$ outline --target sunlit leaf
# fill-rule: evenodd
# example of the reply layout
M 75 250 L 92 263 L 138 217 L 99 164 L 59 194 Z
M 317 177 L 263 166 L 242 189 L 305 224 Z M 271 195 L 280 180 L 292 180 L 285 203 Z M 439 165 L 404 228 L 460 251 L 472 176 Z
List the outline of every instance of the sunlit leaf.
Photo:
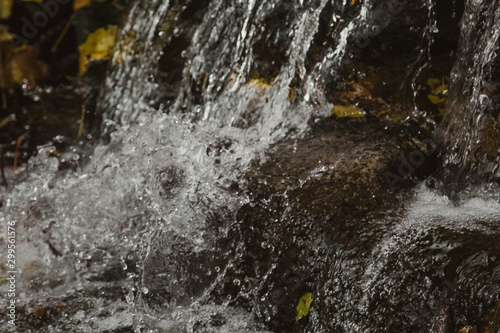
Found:
M 75 11 L 76 11 L 81 8 L 88 6 L 91 4 L 91 0 L 74 0 L 74 6 L 73 4 L 74 10 Z
M 11 13 L 12 6 L 13 4 L 13 0 L 0 0 L 0 19 L 6 19 L 10 17 Z
M 366 116 L 366 112 L 352 105 L 345 106 L 339 105 L 335 105 L 332 110 L 332 114 L 336 116 L 338 118 L 350 117 L 351 118 L 358 118 Z
M 351 0 L 351 5 L 354 5 L 356 1 L 357 0 Z
M 302 296 L 299 300 L 299 302 L 296 308 L 297 311 L 296 320 L 297 321 L 306 316 L 309 312 L 311 304 L 314 298 L 313 294 L 311 293 L 306 293 L 306 294 Z
M 117 25 L 110 25 L 106 28 L 101 28 L 88 35 L 86 42 L 78 47 L 80 54 L 80 76 L 86 71 L 90 61 L 106 60 L 111 58 L 113 54 L 113 50 L 117 33 Z

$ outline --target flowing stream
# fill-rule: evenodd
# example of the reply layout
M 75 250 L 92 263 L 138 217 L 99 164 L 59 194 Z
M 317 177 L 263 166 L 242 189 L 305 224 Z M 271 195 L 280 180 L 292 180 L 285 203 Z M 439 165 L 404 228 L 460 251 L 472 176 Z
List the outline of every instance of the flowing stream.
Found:
M 341 148 L 316 161 L 295 179 L 280 157 L 311 147 L 306 156 L 317 156 L 308 138 L 317 138 L 317 129 L 335 106 L 328 94 L 342 67 L 375 38 L 415 10 L 426 15 L 417 45 L 425 49 L 432 44 L 434 1 L 384 3 L 380 1 L 297 0 L 181 1 L 135 1 L 119 35 L 115 57 L 101 93 L 99 105 L 107 142 L 96 145 L 82 162 L 77 147 L 65 157 L 77 161 L 78 168 L 60 171 L 51 143 L 43 146 L 20 171 L 14 186 L 1 192 L 0 221 L 3 227 L 12 221 L 16 228 L 16 282 L 18 326 L 13 328 L 2 315 L 0 325 L 13 332 L 450 332 L 471 324 L 484 332 L 500 332 L 500 320 L 494 312 L 500 301 L 500 200 L 494 178 L 498 176 L 499 153 L 489 146 L 486 156 L 479 153 L 478 129 L 499 114 L 481 111 L 485 82 L 493 82 L 498 69 L 500 7 L 497 1 L 467 1 L 461 24 L 462 34 L 451 79 L 442 137 L 451 144 L 440 170 L 463 170 L 471 178 L 477 158 L 482 159 L 488 181 L 466 188 L 459 200 L 451 200 L 431 185 L 433 178 L 399 194 L 384 194 L 383 210 L 354 215 L 323 212 L 316 204 L 304 209 L 299 203 L 300 188 L 325 180 L 351 160 L 370 154 L 354 145 L 348 128 L 345 140 L 326 137 Z M 306 319 L 295 320 L 296 303 L 308 291 L 315 297 Z M 276 182 L 257 172 L 259 166 L 276 163 L 284 178 Z M 408 79 L 412 83 L 427 64 L 417 56 L 408 67 Z M 382 124 L 375 129 L 383 133 L 390 125 Z M 0 284 L 2 295 L 7 293 L 8 283 Z M 162 77 L 165 68 L 174 72 L 178 74 Z M 382 140 L 373 149 L 393 144 Z M 187 46 L 183 50 L 173 50 L 175 43 Z M 493 101 L 496 90 L 490 89 L 488 99 Z M 333 221 L 326 229 L 319 221 Z M 446 182 L 454 178 L 441 171 Z M 344 125 L 334 125 L 335 130 L 344 131 Z M 363 140 L 380 140 L 367 134 Z M 1 253 L 7 253 L 4 237 Z M 8 270 L 2 265 L 0 278 Z M 322 197 L 320 189 L 313 196 Z

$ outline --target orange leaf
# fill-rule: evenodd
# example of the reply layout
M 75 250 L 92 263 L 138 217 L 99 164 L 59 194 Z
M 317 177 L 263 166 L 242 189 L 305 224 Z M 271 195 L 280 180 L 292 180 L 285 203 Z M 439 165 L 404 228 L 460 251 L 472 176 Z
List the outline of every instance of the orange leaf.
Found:
M 89 6 L 91 4 L 91 0 L 75 0 L 74 3 L 74 11 L 76 11 L 81 8 L 84 7 Z
M 26 88 L 33 88 L 36 84 L 47 76 L 48 72 L 48 66 L 37 58 L 40 52 L 37 47 L 27 45 L 14 51 L 10 49 L 3 64 L 3 69 L 5 77 L 5 88 L 10 89 L 17 85 L 26 85 Z

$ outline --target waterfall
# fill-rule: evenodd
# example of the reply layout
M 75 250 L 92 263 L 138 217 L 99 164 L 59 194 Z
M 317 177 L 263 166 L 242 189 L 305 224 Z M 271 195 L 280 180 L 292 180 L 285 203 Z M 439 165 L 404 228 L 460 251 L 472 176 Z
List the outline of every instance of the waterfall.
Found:
M 17 282 L 21 331 L 124 332 L 393 332 L 456 331 L 473 324 L 482 332 L 498 332 L 500 296 L 499 195 L 479 194 L 457 203 L 435 190 L 431 176 L 437 167 L 435 144 L 426 130 L 414 123 L 419 83 L 431 63 L 431 50 L 437 30 L 436 1 L 376 0 L 134 0 L 118 36 L 115 53 L 99 95 L 98 109 L 103 119 L 103 141 L 94 146 L 83 164 L 77 148 L 69 147 L 74 169 L 61 168 L 52 144 L 43 145 L 20 172 L 11 188 L 0 192 L 0 223 L 16 225 Z M 441 175 L 449 184 L 498 177 L 498 90 L 494 82 L 499 79 L 500 0 L 468 0 L 461 24 L 461 33 L 445 115 L 436 139 L 448 146 Z M 365 67 L 355 67 L 374 51 L 370 46 L 381 41 L 389 54 L 395 45 L 384 42 L 385 34 L 405 41 L 402 73 L 410 94 L 406 117 L 400 122 L 378 116 L 380 110 L 368 105 L 363 118 L 343 119 L 332 117 L 337 80 L 343 75 L 365 75 Z M 401 184 L 392 187 L 384 176 L 393 171 Z M 6 291 L 5 270 L 0 265 L 0 291 Z M 311 303 L 306 312 L 302 300 L 307 294 Z M 0 238 L 1 252 L 8 245 Z M 378 104 L 380 97 L 368 96 Z M 296 304 L 303 306 L 299 317 Z M 385 85 L 384 79 L 372 83 Z
M 449 96 L 443 121 L 437 138 L 442 141 L 447 150 L 443 167 L 446 186 L 457 189 L 468 183 L 474 183 L 500 179 L 500 149 L 498 101 L 500 83 L 500 1 L 477 1 L 471 0 L 466 2 L 466 8 L 461 20 L 461 33 L 456 61 L 451 74 Z

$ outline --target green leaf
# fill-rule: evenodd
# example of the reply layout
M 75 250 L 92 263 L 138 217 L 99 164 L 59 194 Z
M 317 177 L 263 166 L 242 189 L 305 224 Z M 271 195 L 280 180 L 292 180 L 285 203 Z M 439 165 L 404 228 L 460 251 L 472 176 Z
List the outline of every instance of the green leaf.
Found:
M 297 321 L 306 316 L 309 312 L 311 304 L 314 298 L 313 294 L 311 293 L 306 293 L 306 294 L 302 296 L 299 300 L 299 302 L 296 309 L 297 310 L 296 321 Z

